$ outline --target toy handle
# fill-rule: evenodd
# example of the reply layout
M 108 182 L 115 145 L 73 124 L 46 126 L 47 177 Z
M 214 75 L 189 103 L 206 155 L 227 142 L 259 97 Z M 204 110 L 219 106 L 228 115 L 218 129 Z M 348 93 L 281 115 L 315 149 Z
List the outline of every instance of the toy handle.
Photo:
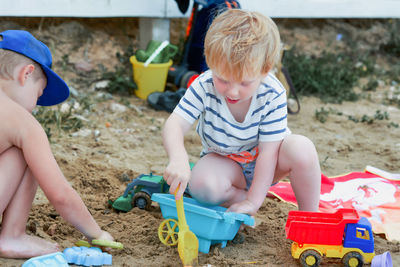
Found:
M 246 214 L 233 212 L 224 212 L 221 214 L 225 221 L 232 224 L 236 221 L 234 220 L 243 221 L 244 224 L 251 226 L 253 226 L 255 222 L 253 216 L 250 216 Z
M 178 224 L 180 229 L 185 230 L 189 228 L 186 221 L 184 210 L 183 196 L 178 200 L 176 200 L 176 204 L 178 220 Z M 177 192 L 179 189 L 179 185 L 174 193 L 175 197 Z
M 169 41 L 165 40 L 166 41 L 163 41 L 159 47 L 155 50 L 145 62 L 144 65 L 144 67 L 147 67 L 156 56 L 169 44 Z

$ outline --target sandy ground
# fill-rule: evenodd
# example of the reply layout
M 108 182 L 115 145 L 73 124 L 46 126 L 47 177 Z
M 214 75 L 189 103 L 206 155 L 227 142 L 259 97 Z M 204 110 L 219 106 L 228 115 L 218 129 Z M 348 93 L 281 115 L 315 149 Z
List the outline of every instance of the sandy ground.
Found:
M 157 227 L 163 220 L 159 206 L 154 202 L 149 212 L 135 208 L 127 213 L 117 212 L 109 208 L 107 201 L 121 195 L 127 185 L 126 174 L 131 178 L 143 173 L 161 174 L 167 163 L 167 158 L 162 146 L 161 128 L 169 113 L 151 109 L 145 101 L 133 96 L 122 97 L 117 95 L 107 98 L 99 91 L 93 90 L 100 63 L 110 69 L 119 64 L 114 55 L 116 51 L 123 51 L 127 44 L 136 44 L 137 21 L 133 19 L 94 20 L 66 20 L 46 19 L 42 22 L 38 19 L 4 19 L 0 24 L 0 30 L 14 27 L 29 29 L 51 45 L 56 63 L 55 68 L 80 95 L 88 95 L 92 103 L 90 112 L 78 112 L 87 120 L 79 133 L 52 130 L 51 145 L 57 160 L 67 179 L 80 194 L 99 224 L 126 247 L 121 251 L 113 251 L 113 266 L 180 266 L 180 259 L 176 248 L 167 247 L 160 242 L 157 235 Z M 306 135 L 316 144 L 323 173 L 330 176 L 363 170 L 367 164 L 393 172 L 400 172 L 400 128 L 388 127 L 389 122 L 400 123 L 400 112 L 399 107 L 381 104 L 389 89 L 389 85 L 381 84 L 373 94 L 373 101 L 367 99 L 339 104 L 326 104 L 315 98 L 305 96 L 301 100 L 301 113 L 289 116 L 289 126 L 294 133 Z M 285 238 L 284 227 L 288 211 L 297 208 L 273 198 L 267 198 L 256 216 L 256 228 L 247 227 L 241 231 L 245 238 L 244 243 L 236 244 L 229 242 L 226 248 L 213 245 L 209 254 L 199 254 L 199 265 L 230 266 L 300 266 L 290 255 L 290 241 Z M 344 29 L 355 34 L 361 42 L 372 45 L 380 39 L 382 28 L 380 22 L 371 23 L 372 27 L 364 27 L 342 21 L 336 22 L 330 21 L 294 22 L 283 20 L 278 23 L 284 40 L 289 43 L 298 42 L 311 53 L 334 41 L 336 34 Z M 59 242 L 63 248 L 72 247 L 77 240 L 82 238 L 81 234 L 62 219 L 39 190 L 28 222 L 27 231 L 32 234 Z M 390 242 L 380 235 L 375 235 L 375 250 L 377 255 L 390 250 L 395 266 L 400 266 L 400 247 L 398 242 Z M 376 121 L 372 124 L 352 122 L 347 116 L 375 115 L 376 110 L 386 111 L 390 116 L 390 121 Z M 195 131 L 191 130 L 185 141 L 191 161 L 196 162 L 200 152 L 200 141 Z M 324 124 L 315 119 L 315 110 L 322 108 L 340 111 L 345 115 L 330 115 Z M 20 266 L 25 260 L 0 259 L 0 266 Z M 339 260 L 324 259 L 322 266 L 342 266 Z M 65 54 L 69 55 L 68 62 L 60 60 Z M 182 22 L 174 21 L 174 25 L 179 28 Z M 88 65 L 94 70 L 84 71 Z M 171 38 L 179 39 L 179 34 Z

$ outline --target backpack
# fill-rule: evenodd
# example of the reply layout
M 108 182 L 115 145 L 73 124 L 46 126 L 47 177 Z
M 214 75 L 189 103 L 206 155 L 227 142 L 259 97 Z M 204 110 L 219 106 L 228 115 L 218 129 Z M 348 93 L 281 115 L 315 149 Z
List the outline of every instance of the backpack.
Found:
M 187 36 L 193 26 L 193 31 L 188 49 L 188 58 L 187 56 L 188 69 L 201 73 L 208 69 L 205 59 L 204 54 L 204 42 L 206 33 L 210 25 L 215 17 L 224 10 L 234 8 L 240 8 L 239 2 L 235 0 L 195 0 L 195 2 L 203 6 L 197 13 L 192 12 L 193 17 L 191 16 L 189 20 L 189 24 L 186 32 Z

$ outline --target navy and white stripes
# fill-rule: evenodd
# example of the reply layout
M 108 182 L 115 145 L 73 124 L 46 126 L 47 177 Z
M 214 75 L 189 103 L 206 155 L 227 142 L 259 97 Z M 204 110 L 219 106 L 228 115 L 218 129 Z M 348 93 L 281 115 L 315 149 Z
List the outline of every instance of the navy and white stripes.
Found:
M 286 94 L 284 88 L 273 74 L 269 74 L 262 82 L 252 99 L 249 109 L 243 122 L 237 122 L 231 114 L 223 96 L 219 95 L 213 86 L 212 77 L 212 72 L 208 70 L 198 77 L 192 84 L 180 101 L 174 111 L 181 116 L 191 124 L 198 120 L 197 130 L 202 140 L 203 148 L 202 154 L 213 152 L 225 155 L 249 150 L 256 146 L 260 142 L 276 141 L 281 140 L 290 132 L 287 126 L 287 111 Z

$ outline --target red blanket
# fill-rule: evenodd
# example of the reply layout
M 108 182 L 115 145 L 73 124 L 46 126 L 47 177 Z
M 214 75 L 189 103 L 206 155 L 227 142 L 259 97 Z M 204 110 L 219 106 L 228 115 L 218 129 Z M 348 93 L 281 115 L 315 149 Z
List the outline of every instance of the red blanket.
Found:
M 388 240 L 396 240 L 400 241 L 400 180 L 393 180 L 379 176 L 369 172 L 354 172 L 345 175 L 334 177 L 321 176 L 321 195 L 319 207 L 320 211 L 327 212 L 331 212 L 339 208 L 354 208 L 358 211 L 359 215 L 368 218 L 372 225 L 374 233 L 381 233 L 385 234 Z M 297 205 L 295 197 L 289 182 L 280 182 L 270 188 L 269 193 L 286 202 Z

